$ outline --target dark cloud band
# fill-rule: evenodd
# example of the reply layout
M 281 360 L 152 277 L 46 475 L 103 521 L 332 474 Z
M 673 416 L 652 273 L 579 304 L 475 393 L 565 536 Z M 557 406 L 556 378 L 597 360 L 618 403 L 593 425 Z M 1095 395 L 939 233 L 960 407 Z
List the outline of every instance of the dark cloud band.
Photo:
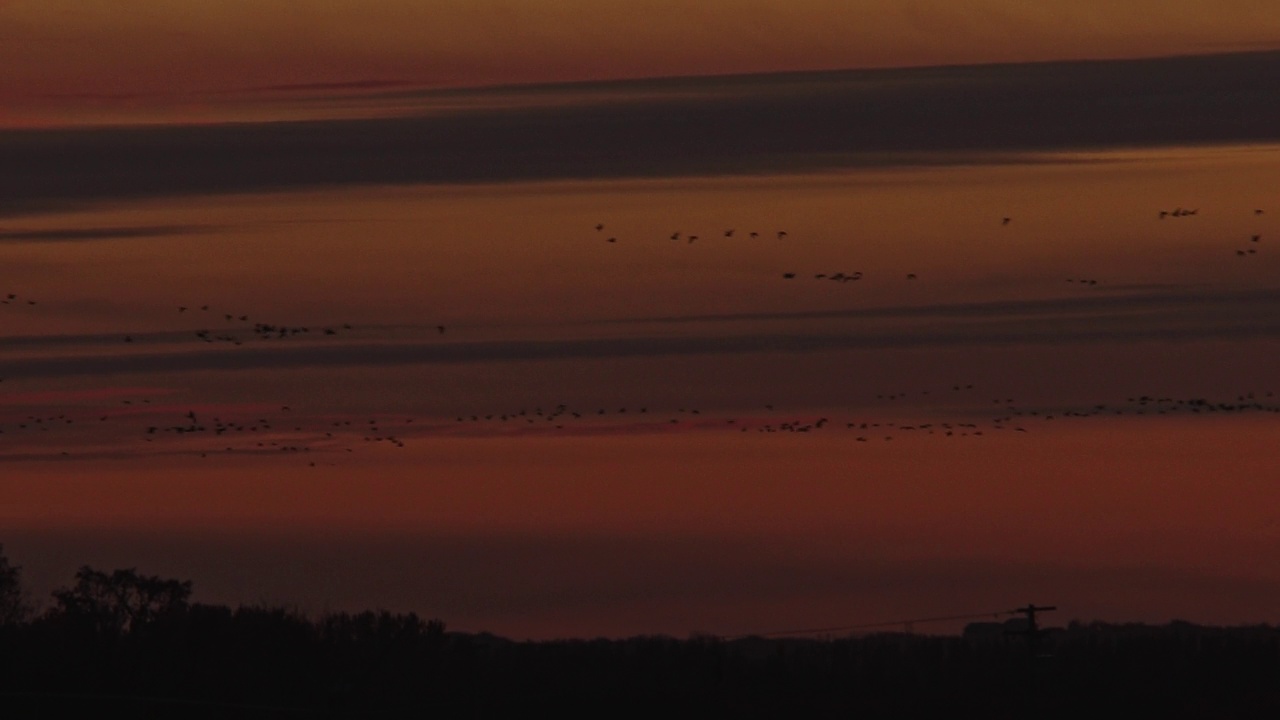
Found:
M 832 332 L 733 332 L 730 324 L 717 331 L 684 336 L 661 335 L 620 338 L 592 338 L 537 341 L 442 342 L 425 340 L 435 331 L 423 329 L 424 339 L 393 342 L 343 342 L 190 350 L 176 344 L 150 352 L 106 353 L 101 344 L 118 345 L 121 340 L 100 335 L 51 339 L 50 345 L 86 345 L 83 354 L 38 356 L 39 338 L 26 339 L 23 357 L 0 362 L 0 376 L 20 378 L 90 375 L 125 375 L 216 370 L 233 371 L 311 367 L 378 367 L 411 365 L 543 361 L 778 352 L 799 353 L 898 348 L 1080 343 L 1107 343 L 1170 340 L 1280 338 L 1280 290 L 1237 293 L 1174 293 L 1098 298 L 968 304 L 831 312 L 819 316 L 848 320 Z M 813 312 L 793 315 L 743 316 L 772 321 L 813 318 Z M 903 319 L 889 330 L 874 321 L 886 318 Z M 173 340 L 172 333 L 156 339 Z
M 1026 153 L 1080 149 L 1280 141 L 1280 51 L 1142 60 L 1076 62 L 660 80 L 521 89 L 518 103 L 498 102 L 462 110 L 428 110 L 448 104 L 423 96 L 422 115 L 358 120 L 0 132 L 0 213 L 13 214 L 96 201 L 159 196 L 284 190 L 308 187 L 376 184 L 465 183 L 774 172 L 875 165 L 1011 161 Z

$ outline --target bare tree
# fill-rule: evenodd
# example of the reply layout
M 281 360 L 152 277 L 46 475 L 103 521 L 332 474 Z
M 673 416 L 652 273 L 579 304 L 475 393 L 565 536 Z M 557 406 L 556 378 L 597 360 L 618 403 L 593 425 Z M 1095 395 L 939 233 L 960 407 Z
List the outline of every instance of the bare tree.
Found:
M 99 632 L 110 635 L 122 635 L 151 623 L 165 615 L 186 610 L 191 592 L 191 582 L 140 575 L 132 568 L 115 570 L 109 574 L 84 565 L 77 573 L 75 586 L 53 592 L 58 610 L 68 617 L 91 622 Z
M 0 627 L 15 625 L 24 621 L 30 613 L 30 607 L 26 600 L 26 596 L 21 583 L 21 567 L 12 565 L 4 554 L 2 545 L 0 545 Z

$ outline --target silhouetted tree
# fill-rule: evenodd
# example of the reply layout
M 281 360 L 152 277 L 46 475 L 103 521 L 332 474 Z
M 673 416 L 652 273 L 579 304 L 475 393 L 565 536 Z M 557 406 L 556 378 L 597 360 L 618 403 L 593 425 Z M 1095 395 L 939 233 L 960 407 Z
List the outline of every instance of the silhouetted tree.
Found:
M 113 636 L 127 634 L 160 618 L 186 610 L 191 592 L 191 582 L 141 575 L 134 569 L 118 569 L 109 574 L 83 565 L 75 575 L 76 581 L 74 587 L 61 589 L 53 593 L 57 606 L 56 611 L 71 620 L 89 623 L 99 635 Z
M 12 565 L 4 554 L 2 545 L 0 545 L 0 627 L 12 626 L 22 623 L 30 612 L 30 607 L 27 603 L 25 594 L 21 584 L 21 567 Z

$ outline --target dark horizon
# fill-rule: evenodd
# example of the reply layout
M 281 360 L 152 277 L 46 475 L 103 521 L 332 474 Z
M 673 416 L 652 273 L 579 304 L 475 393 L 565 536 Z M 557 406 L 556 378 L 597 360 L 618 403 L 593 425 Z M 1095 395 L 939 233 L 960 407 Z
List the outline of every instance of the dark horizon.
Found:
M 1222 628 L 1176 621 L 1161 625 L 1073 621 L 1055 628 L 1044 617 L 1063 608 L 1031 604 L 1003 612 L 1022 620 L 971 622 L 961 637 L 917 634 L 913 627 L 863 634 L 812 638 L 751 635 L 728 638 L 693 632 L 684 640 L 657 635 L 516 642 L 490 634 L 451 631 L 443 619 L 384 611 L 327 612 L 314 618 L 286 605 L 214 605 L 192 601 L 192 583 L 126 568 L 112 571 L 81 565 L 72 582 L 53 593 L 57 604 L 38 614 L 15 612 L 11 601 L 21 577 L 0 550 L 0 699 L 14 712 L 34 714 L 116 710 L 149 713 L 180 710 L 184 717 L 366 717 L 371 713 L 483 716 L 535 711 L 647 716 L 658 713 L 732 714 L 737 717 L 882 715 L 935 718 L 940 712 L 987 716 L 1075 717 L 1098 708 L 1193 718 L 1273 712 L 1280 687 L 1280 627 L 1265 625 Z

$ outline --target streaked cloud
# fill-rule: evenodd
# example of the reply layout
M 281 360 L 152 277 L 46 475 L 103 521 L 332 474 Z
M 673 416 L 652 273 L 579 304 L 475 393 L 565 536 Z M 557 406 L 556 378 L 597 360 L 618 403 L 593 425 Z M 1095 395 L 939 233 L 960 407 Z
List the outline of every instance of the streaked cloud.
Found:
M 0 132 L 0 215 L 109 200 L 372 184 L 475 183 L 583 178 L 678 176 L 800 171 L 839 167 L 1025 161 L 1027 154 L 1118 147 L 1280 141 L 1280 111 L 1273 88 L 1280 86 L 1280 51 L 1146 60 L 821 73 L 651 81 L 557 88 L 542 100 L 522 91 L 522 105 L 442 110 L 439 102 L 421 101 L 420 115 L 358 120 Z
M 421 339 L 373 340 L 293 343 L 205 349 L 176 342 L 181 334 L 167 333 L 138 337 L 161 347 L 141 352 L 106 351 L 105 345 L 121 348 L 123 336 L 100 335 L 16 338 L 24 355 L 0 361 L 0 377 L 45 378 L 84 375 L 124 375 L 215 370 L 228 371 L 314 367 L 382 367 L 403 365 L 477 363 L 778 352 L 803 353 L 866 349 L 1136 342 L 1152 340 L 1251 339 L 1280 337 L 1280 290 L 1229 293 L 1171 293 L 1048 300 L 956 304 L 839 311 L 663 318 L 658 323 L 712 322 L 721 326 L 718 332 L 685 335 L 660 334 L 550 340 L 458 342 L 428 341 L 435 329 L 422 327 Z M 841 320 L 838 330 L 791 332 L 772 323 L 767 330 L 733 330 L 733 325 L 750 321 L 773 323 L 814 318 Z M 39 347 L 85 346 L 79 354 L 38 354 Z
M 139 239 L 159 237 L 213 233 L 223 229 L 219 226 L 205 225 L 156 225 L 150 226 L 94 227 L 68 227 L 18 230 L 10 229 L 0 230 L 0 243 L 9 242 L 79 242 L 105 240 Z

